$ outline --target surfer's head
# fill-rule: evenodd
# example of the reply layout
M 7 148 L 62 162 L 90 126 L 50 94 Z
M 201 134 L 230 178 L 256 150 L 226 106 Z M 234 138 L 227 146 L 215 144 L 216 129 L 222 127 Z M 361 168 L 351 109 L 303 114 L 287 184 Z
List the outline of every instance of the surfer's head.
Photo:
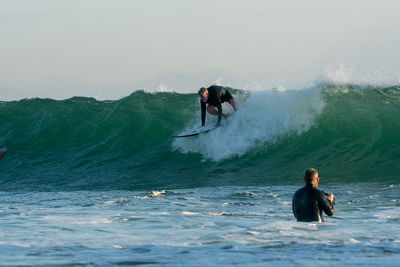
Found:
M 201 87 L 198 92 L 199 95 L 202 100 L 202 101 L 206 102 L 208 99 L 209 93 L 207 88 L 203 87 Z
M 318 171 L 317 170 L 313 168 L 310 168 L 305 171 L 304 181 L 308 184 L 310 184 L 318 186 L 319 179 L 318 175 Z

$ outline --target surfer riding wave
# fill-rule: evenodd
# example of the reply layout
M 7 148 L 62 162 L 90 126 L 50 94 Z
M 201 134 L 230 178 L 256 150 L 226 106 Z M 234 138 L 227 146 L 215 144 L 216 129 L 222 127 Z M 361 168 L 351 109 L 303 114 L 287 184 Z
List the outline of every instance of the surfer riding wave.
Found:
M 221 123 L 221 118 L 223 114 L 222 111 L 222 103 L 227 102 L 233 107 L 237 112 L 238 106 L 235 100 L 229 91 L 225 87 L 219 86 L 214 85 L 207 88 L 203 87 L 198 91 L 200 98 L 201 110 L 201 114 L 202 126 L 206 125 L 205 124 L 206 114 L 206 105 L 208 103 L 207 112 L 213 115 L 218 115 L 218 120 L 216 124 L 217 128 Z

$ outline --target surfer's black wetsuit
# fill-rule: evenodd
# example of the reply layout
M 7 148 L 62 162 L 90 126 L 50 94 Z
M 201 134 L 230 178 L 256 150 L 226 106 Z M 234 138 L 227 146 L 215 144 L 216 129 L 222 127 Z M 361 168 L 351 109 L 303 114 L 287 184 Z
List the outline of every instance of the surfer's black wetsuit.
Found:
M 300 189 L 294 194 L 292 202 L 292 207 L 294 215 L 297 219 L 297 221 L 307 222 L 316 221 L 323 222 L 322 210 L 329 216 L 332 216 L 334 212 L 334 208 L 332 204 L 322 191 L 319 190 L 310 184 L 306 184 L 303 188 Z
M 222 108 L 221 103 L 223 103 L 232 99 L 233 99 L 232 95 L 230 93 L 226 88 L 219 86 L 211 86 L 207 89 L 209 93 L 207 101 L 205 103 L 201 98 L 200 100 L 202 116 L 201 114 L 202 124 L 203 127 L 205 125 L 206 111 L 206 103 L 215 107 L 218 109 L 218 120 L 217 125 L 219 125 L 221 121 L 222 112 Z

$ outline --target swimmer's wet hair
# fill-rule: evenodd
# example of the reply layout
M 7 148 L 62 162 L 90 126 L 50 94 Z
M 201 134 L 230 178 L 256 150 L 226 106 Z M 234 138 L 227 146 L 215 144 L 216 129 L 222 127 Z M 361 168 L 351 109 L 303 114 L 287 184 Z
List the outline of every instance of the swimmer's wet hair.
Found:
M 198 92 L 199 95 L 202 95 L 206 90 L 207 92 L 207 88 L 203 87 L 201 87 Z
M 316 178 L 318 177 L 318 172 L 317 170 L 313 168 L 310 168 L 305 171 L 305 175 L 304 177 L 306 182 L 310 183 L 311 182 Z

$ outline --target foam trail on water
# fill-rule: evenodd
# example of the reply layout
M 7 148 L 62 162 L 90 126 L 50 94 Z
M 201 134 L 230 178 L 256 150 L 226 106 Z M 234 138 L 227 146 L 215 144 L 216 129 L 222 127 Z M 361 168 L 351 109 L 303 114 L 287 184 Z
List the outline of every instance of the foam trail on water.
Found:
M 320 90 L 315 88 L 299 91 L 290 91 L 282 88 L 279 90 L 272 90 L 253 92 L 239 109 L 239 110 L 223 122 L 223 126 L 214 131 L 195 138 L 177 139 L 172 143 L 173 148 L 185 153 L 200 153 L 204 158 L 217 161 L 236 156 L 241 156 L 251 150 L 257 150 L 258 147 L 263 147 L 267 143 L 272 143 L 281 137 L 295 133 L 300 134 L 308 130 L 312 125 L 317 115 L 320 114 L 324 106 Z M 208 114 L 207 119 L 209 124 L 214 123 L 215 117 Z M 226 108 L 226 104 L 224 104 L 224 111 Z

